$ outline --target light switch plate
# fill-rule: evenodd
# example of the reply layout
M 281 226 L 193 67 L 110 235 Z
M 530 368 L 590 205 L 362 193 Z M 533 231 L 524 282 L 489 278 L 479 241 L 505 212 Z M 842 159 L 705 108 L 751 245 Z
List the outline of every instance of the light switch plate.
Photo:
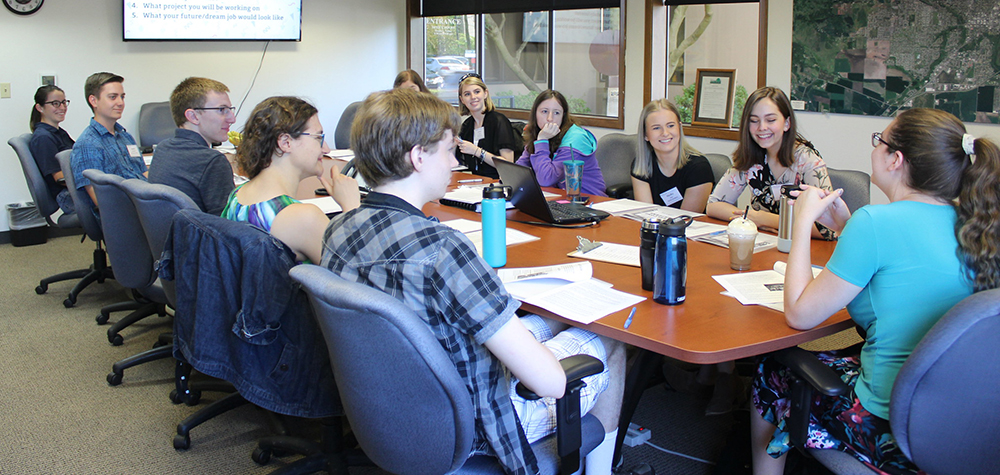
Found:
M 11 96 L 11 87 L 10 83 L 0 83 L 0 98 L 10 98 Z

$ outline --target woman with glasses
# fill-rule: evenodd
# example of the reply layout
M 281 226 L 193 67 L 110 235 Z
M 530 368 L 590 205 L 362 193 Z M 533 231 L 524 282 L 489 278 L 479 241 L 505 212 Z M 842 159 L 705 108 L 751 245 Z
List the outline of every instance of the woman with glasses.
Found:
M 30 116 L 29 126 L 32 133 L 29 149 L 43 177 L 49 193 L 56 200 L 63 213 L 74 213 L 74 207 L 66 187 L 60 166 L 55 156 L 58 152 L 72 148 L 75 142 L 65 130 L 58 126 L 64 120 L 70 101 L 66 99 L 64 91 L 55 85 L 46 85 L 38 88 L 34 96 L 34 103 Z
M 358 207 L 360 203 L 359 189 L 354 179 L 341 174 L 338 166 L 334 165 L 328 177 L 323 176 L 323 155 L 330 151 L 324 139 L 325 135 L 315 107 L 297 97 L 270 97 L 256 106 L 243 128 L 243 138 L 236 157 L 239 167 L 250 180 L 233 191 L 221 216 L 230 220 L 247 222 L 267 231 L 294 250 L 298 261 L 320 262 L 322 247 L 322 237 L 329 220 L 317 206 L 302 203 L 293 198 L 300 181 L 310 176 L 317 176 L 327 191 L 345 211 Z
M 529 120 L 524 132 L 525 149 L 516 164 L 532 167 L 540 185 L 565 188 L 565 172 L 563 162 L 567 160 L 583 160 L 584 166 L 581 182 L 581 193 L 589 195 L 606 196 L 606 185 L 595 155 L 597 142 L 593 134 L 577 125 L 569 112 L 568 103 L 563 94 L 553 90 L 546 90 L 539 94 L 534 101 Z
M 458 91 L 461 115 L 470 115 L 463 123 L 456 141 L 459 161 L 465 165 L 472 173 L 497 179 L 498 174 L 493 164 L 496 159 L 513 161 L 516 142 L 513 129 L 507 117 L 497 111 L 486 86 L 477 73 L 466 74 L 460 81 Z
M 842 450 L 886 473 L 917 473 L 917 468 L 905 458 L 892 436 L 888 422 L 890 397 L 896 375 L 916 345 L 946 311 L 971 293 L 1000 286 L 1000 223 L 993 217 L 1000 204 L 1000 150 L 993 141 L 968 135 L 962 122 L 946 111 L 916 108 L 901 112 L 883 131 L 872 135 L 872 182 L 887 195 L 890 204 L 866 206 L 850 214 L 839 189 L 833 192 L 805 185 L 794 203 L 795 217 L 784 283 L 785 320 L 794 329 L 811 329 L 845 306 L 856 324 L 866 332 L 862 345 L 816 355 L 839 374 L 853 390 L 838 397 L 820 396 L 812 405 L 807 447 Z M 761 363 L 752 388 L 756 410 L 751 410 L 754 474 L 781 473 L 787 449 L 788 370 L 767 357 Z M 825 268 L 814 279 L 810 259 L 810 238 L 815 220 L 840 233 L 839 241 Z
M 721 179 L 709 199 L 706 212 L 709 216 L 727 221 L 744 214 L 744 210 L 736 207 L 736 203 L 746 186 L 750 186 L 752 192 L 750 209 L 747 215 L 760 228 L 778 230 L 780 197 L 776 192 L 778 185 L 804 184 L 832 191 L 827 169 L 825 163 L 811 143 L 798 133 L 794 114 L 789 99 L 779 88 L 763 87 L 753 92 L 746 102 L 741 119 L 738 145 L 733 154 L 733 165 Z M 835 239 L 835 233 L 817 222 L 813 236 L 828 239 Z
M 417 92 L 423 92 L 428 93 L 430 92 L 423 80 L 417 72 L 411 69 L 407 69 L 400 72 L 396 77 L 393 84 L 393 88 L 408 88 Z

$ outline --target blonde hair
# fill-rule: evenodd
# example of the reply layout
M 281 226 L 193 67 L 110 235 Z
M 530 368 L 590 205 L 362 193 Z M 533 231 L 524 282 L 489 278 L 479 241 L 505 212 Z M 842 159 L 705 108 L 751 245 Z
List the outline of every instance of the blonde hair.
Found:
M 467 115 L 471 113 L 471 112 L 464 104 L 461 99 L 463 87 L 480 86 L 486 93 L 486 97 L 484 103 L 484 113 L 494 111 L 495 107 L 490 95 L 487 87 L 480 77 L 470 75 L 460 82 L 458 89 L 458 94 L 460 114 Z
M 686 165 L 692 155 L 701 154 L 686 142 L 678 109 L 673 103 L 666 99 L 662 98 L 650 102 L 643 108 L 638 125 L 636 152 L 636 158 L 633 163 L 632 174 L 647 178 L 651 176 L 656 159 L 655 152 L 649 141 L 645 140 L 646 132 L 645 128 L 647 119 L 651 114 L 660 111 L 668 111 L 674 113 L 677 123 L 679 138 L 679 151 L 676 166 L 677 170 Z

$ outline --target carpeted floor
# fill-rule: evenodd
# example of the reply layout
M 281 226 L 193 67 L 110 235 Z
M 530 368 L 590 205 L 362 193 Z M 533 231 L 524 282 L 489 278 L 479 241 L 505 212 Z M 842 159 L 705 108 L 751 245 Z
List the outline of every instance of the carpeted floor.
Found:
M 176 424 L 198 408 L 170 404 L 168 394 L 173 387 L 173 360 L 162 360 L 127 370 L 122 385 L 112 388 L 105 380 L 113 362 L 152 347 L 159 333 L 169 330 L 169 318 L 151 317 L 123 331 L 124 345 L 116 347 L 107 343 L 107 326 L 97 326 L 94 319 L 102 306 L 129 298 L 127 291 L 115 282 L 93 284 L 81 294 L 75 308 L 65 309 L 61 303 L 75 282 L 54 283 L 43 296 L 33 292 L 40 278 L 89 265 L 94 247 L 90 241 L 81 244 L 79 237 L 60 237 L 42 245 L 26 247 L 0 246 L 0 394 L 0 424 L 8 430 L 0 439 L 0 474 L 263 474 L 282 466 L 287 462 L 275 458 L 268 466 L 260 467 L 249 456 L 258 438 L 269 434 L 263 416 L 252 407 L 244 407 L 210 421 L 192 431 L 192 448 L 181 453 L 171 446 Z M 651 444 L 625 449 L 625 467 L 644 462 L 651 464 L 659 474 L 712 474 L 730 434 L 733 416 L 702 417 L 705 402 L 657 386 L 647 390 L 633 421 L 653 429 Z M 205 392 L 202 403 L 214 400 L 219 395 Z M 351 469 L 353 474 L 378 472 L 373 469 Z M 112 314 L 112 323 L 124 315 Z

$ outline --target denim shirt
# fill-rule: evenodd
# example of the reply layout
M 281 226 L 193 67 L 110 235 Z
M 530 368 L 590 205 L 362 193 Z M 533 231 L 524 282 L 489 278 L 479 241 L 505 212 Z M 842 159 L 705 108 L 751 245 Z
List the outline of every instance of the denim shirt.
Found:
M 342 414 L 324 338 L 314 318 L 304 291 L 289 277 L 288 272 L 295 264 L 293 252 L 284 244 L 258 228 L 192 210 L 183 210 L 176 214 L 158 267 L 161 278 L 176 281 L 176 307 L 174 325 L 174 356 L 185 360 L 202 373 L 231 382 L 245 399 L 267 410 L 297 417 L 317 418 Z

